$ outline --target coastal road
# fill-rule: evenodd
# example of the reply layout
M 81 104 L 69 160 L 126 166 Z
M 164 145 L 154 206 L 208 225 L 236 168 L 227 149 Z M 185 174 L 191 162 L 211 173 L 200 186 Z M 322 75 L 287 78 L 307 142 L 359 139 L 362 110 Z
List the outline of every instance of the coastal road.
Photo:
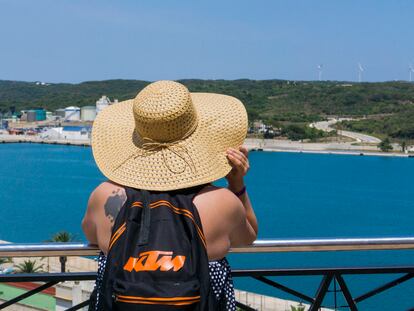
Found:
M 379 138 L 372 136 L 364 134 L 348 131 L 339 130 L 337 131 L 339 135 L 351 138 L 359 142 L 364 143 L 368 143 L 377 144 L 381 142 Z M 310 124 L 310 126 L 320 130 L 322 130 L 326 132 L 329 132 L 334 130 L 331 126 L 335 124 L 340 121 L 349 120 L 353 120 L 351 119 L 345 118 L 341 118 L 339 119 L 331 119 L 327 121 L 323 121 L 317 122 Z

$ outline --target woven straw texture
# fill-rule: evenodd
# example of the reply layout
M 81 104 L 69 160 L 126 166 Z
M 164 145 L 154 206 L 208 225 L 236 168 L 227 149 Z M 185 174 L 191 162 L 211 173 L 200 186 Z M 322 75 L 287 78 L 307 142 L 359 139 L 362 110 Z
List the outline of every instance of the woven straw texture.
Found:
M 112 105 L 104 109 L 95 120 L 92 133 L 92 147 L 95 160 L 99 168 L 107 178 L 122 185 L 140 189 L 164 191 L 186 188 L 211 182 L 227 175 L 231 168 L 226 157 L 226 151 L 228 147 L 238 148 L 244 141 L 247 130 L 247 115 L 243 104 L 235 97 L 210 93 L 189 93 L 186 87 L 176 82 L 168 81 L 159 81 L 151 84 L 142 90 L 135 99 L 129 100 Z

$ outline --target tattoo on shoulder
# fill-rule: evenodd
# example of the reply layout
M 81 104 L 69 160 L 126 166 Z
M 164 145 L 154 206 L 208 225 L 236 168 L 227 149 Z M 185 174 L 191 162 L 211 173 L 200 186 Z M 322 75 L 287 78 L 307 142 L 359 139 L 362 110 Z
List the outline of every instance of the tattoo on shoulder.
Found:
M 125 194 L 120 187 L 116 190 L 112 191 L 112 192 L 111 196 L 109 196 L 104 206 L 105 214 L 108 219 L 112 222 L 113 224 L 121 208 L 125 202 L 127 198 Z

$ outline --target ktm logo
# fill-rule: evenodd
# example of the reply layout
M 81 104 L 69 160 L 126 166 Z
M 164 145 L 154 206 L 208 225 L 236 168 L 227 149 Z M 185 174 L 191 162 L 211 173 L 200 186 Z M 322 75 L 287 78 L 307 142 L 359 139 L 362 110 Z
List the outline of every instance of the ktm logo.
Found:
M 185 260 L 186 256 L 177 255 L 173 258 L 172 256 L 173 252 L 171 251 L 148 251 L 139 254 L 138 258 L 130 257 L 123 269 L 129 272 L 133 270 L 137 272 L 142 271 L 155 271 L 159 269 L 162 271 L 170 271 L 171 269 L 175 272 L 179 270 L 183 267 Z

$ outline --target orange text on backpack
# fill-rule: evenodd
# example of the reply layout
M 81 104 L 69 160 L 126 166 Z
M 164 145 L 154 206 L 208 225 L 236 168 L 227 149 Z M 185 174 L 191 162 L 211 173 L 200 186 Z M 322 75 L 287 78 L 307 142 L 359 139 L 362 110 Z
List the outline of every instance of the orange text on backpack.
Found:
M 173 258 L 173 251 L 149 251 L 140 253 L 138 257 L 130 257 L 123 269 L 129 272 L 133 270 L 137 272 L 144 271 L 155 271 L 159 269 L 162 271 L 170 271 L 172 268 L 174 272 L 179 270 L 183 267 L 186 257 L 187 256 L 177 255 Z

